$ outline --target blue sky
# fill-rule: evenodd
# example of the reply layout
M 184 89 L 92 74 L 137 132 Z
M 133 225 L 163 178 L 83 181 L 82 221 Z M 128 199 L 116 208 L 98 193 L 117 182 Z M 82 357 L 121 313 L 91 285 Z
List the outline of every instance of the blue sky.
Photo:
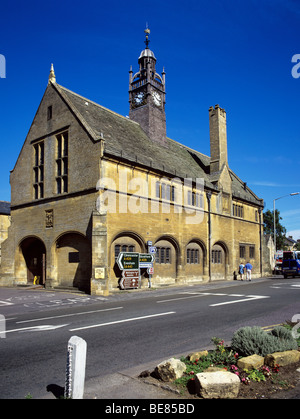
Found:
M 13 168 L 46 87 L 51 63 L 53 62 L 58 83 L 122 115 L 128 115 L 128 72 L 131 64 L 134 71 L 138 68 L 137 59 L 144 46 L 144 31 L 147 21 L 151 31 L 150 46 L 156 56 L 158 73 L 165 67 L 167 96 L 166 111 L 168 136 L 205 154 L 210 155 L 208 108 L 218 103 L 227 113 L 228 151 L 230 167 L 257 195 L 265 200 L 266 209 L 273 209 L 273 199 L 300 191 L 299 157 L 300 137 L 300 78 L 292 78 L 292 57 L 300 52 L 300 0 L 195 0 L 154 0 L 150 2 L 102 1 L 90 0 L 12 1 L 1 4 L 0 17 L 0 52 L 6 60 L 6 78 L 0 78 L 0 130 L 1 152 L 0 179 L 0 200 L 10 200 L 9 173 Z M 283 218 L 282 223 L 296 239 L 300 238 L 300 196 L 287 196 L 275 202 Z

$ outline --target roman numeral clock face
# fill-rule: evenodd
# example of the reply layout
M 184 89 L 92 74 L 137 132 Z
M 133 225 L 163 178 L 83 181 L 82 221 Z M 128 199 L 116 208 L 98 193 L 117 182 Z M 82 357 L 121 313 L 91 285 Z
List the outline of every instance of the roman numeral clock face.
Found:
M 156 106 L 160 106 L 161 104 L 161 97 L 159 93 L 155 91 L 153 91 L 152 94 L 153 101 Z

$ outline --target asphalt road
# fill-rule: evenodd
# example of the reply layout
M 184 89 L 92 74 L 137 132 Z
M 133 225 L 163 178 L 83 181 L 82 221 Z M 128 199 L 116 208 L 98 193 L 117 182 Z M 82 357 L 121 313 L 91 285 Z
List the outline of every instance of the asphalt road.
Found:
M 229 343 L 234 331 L 243 326 L 271 326 L 289 320 L 296 314 L 300 313 L 300 280 L 277 277 L 249 282 L 233 281 L 155 290 L 126 292 L 116 294 L 106 298 L 50 292 L 42 290 L 0 289 L 0 314 L 5 317 L 6 331 L 0 340 L 1 378 L 0 385 L 0 398 L 23 398 L 29 393 L 35 398 L 43 398 L 47 393 L 47 385 L 64 386 L 67 349 L 67 344 L 70 337 L 75 335 L 87 340 L 87 356 L 86 381 L 99 376 L 106 376 L 156 360 L 162 360 L 174 355 L 186 354 L 192 351 L 211 347 L 211 338 L 216 335 Z

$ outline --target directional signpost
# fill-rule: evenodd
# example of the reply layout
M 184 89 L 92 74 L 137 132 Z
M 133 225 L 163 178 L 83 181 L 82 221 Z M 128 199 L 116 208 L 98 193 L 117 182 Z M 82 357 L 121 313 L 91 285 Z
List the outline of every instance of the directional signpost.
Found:
M 154 272 L 153 263 L 155 259 L 154 253 L 147 253 L 121 252 L 118 256 L 116 261 L 119 268 L 122 272 L 122 276 L 120 281 L 120 285 L 121 289 L 125 289 L 136 288 L 141 284 L 140 279 L 140 268 L 146 268 L 149 275 L 149 287 L 151 287 L 151 276 Z
M 134 269 L 132 270 L 123 270 L 122 273 L 122 277 L 120 281 L 120 287 L 123 289 L 133 288 L 137 288 L 139 284 L 139 277 L 140 279 L 139 269 Z
M 133 253 L 128 252 L 130 253 L 119 253 L 117 260 L 117 263 L 120 269 L 120 270 L 133 269 L 139 269 L 139 253 Z
M 138 288 L 140 281 L 139 257 L 139 253 L 128 252 L 128 253 L 121 252 L 118 256 L 117 261 L 118 266 L 122 273 L 122 277 L 120 281 L 120 285 L 121 289 Z
M 148 268 L 153 267 L 154 257 L 154 255 L 152 254 L 141 254 L 143 253 L 139 254 L 139 267 L 142 268 Z

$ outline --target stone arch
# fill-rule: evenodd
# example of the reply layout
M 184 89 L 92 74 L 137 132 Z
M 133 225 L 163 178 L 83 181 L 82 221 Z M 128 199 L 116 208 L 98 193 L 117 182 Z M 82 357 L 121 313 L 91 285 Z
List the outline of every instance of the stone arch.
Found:
M 229 251 L 228 247 L 225 242 L 221 241 L 216 241 L 212 247 L 211 262 L 211 274 L 212 280 L 222 280 L 227 279 L 229 262 Z
M 46 280 L 46 247 L 43 241 L 39 237 L 35 236 L 27 236 L 20 241 L 16 249 L 15 266 L 15 273 L 18 283 L 37 284 L 44 285 Z
M 162 235 L 155 240 L 154 244 L 157 249 L 155 264 L 154 275 L 154 279 L 156 282 L 167 283 L 173 283 L 177 281 L 179 268 L 181 264 L 181 252 L 179 244 L 177 240 L 173 237 L 169 235 Z
M 57 237 L 52 247 L 52 255 L 55 268 L 56 283 L 60 286 L 65 287 L 74 287 L 79 289 L 88 293 L 90 292 L 90 283 L 92 272 L 92 265 L 91 244 L 87 237 L 81 233 L 76 231 L 70 231 L 63 233 Z
M 142 253 L 146 252 L 145 243 L 143 239 L 139 234 L 132 231 L 122 231 L 117 234 L 113 238 L 109 247 L 109 264 L 111 277 L 113 281 L 112 287 L 118 287 L 118 282 L 121 276 L 121 272 L 116 262 L 117 257 L 120 252 L 133 252 Z
M 206 247 L 204 243 L 201 239 L 197 238 L 193 238 L 185 245 L 185 253 L 184 258 L 185 272 L 186 276 L 193 277 L 197 277 L 202 278 L 207 272 L 207 251 Z

